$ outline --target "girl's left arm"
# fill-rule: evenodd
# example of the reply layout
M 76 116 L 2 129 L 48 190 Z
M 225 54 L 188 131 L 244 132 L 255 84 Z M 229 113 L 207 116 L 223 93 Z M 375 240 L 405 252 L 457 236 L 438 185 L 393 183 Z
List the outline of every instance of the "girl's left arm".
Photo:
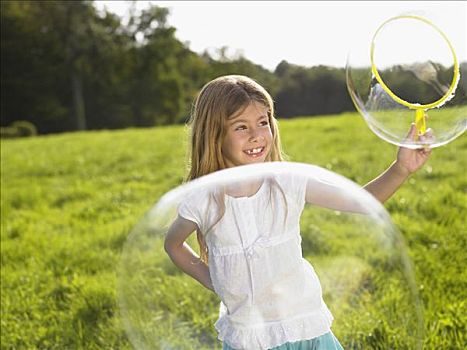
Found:
M 431 153 L 431 149 L 427 148 L 419 149 L 411 149 L 400 147 L 397 154 L 397 158 L 385 172 L 364 186 L 365 189 L 381 202 L 383 203 L 392 196 L 411 174 L 415 172 L 423 166 L 428 159 Z M 409 139 L 414 139 L 416 135 L 416 131 L 415 124 L 412 124 L 408 135 Z M 428 130 L 425 135 L 419 137 L 431 137 L 431 131 Z
M 401 147 L 398 151 L 397 158 L 386 171 L 363 187 L 369 192 L 378 200 L 383 203 L 400 187 L 409 176 L 423 166 L 429 157 L 431 149 L 417 149 L 415 150 Z M 347 194 L 341 188 L 330 185 L 323 184 L 318 181 L 310 180 L 307 184 L 305 200 L 308 203 L 335 210 L 365 214 L 368 210 L 361 203 Z M 407 136 L 414 140 L 416 133 L 415 126 L 413 123 Z M 421 138 L 426 137 L 431 137 L 431 131 L 428 130 Z

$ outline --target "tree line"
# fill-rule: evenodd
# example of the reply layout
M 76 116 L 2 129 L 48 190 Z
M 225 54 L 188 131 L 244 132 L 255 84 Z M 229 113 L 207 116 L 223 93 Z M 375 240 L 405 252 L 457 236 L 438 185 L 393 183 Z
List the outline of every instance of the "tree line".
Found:
M 226 47 L 220 48 L 214 53 L 197 54 L 175 37 L 176 29 L 168 24 L 169 9 L 153 5 L 136 15 L 131 10 L 127 23 L 110 12 L 98 12 L 91 1 L 1 1 L 1 127 L 20 121 L 30 122 L 42 133 L 97 129 L 111 129 L 171 124 L 185 122 L 189 116 L 194 98 L 203 84 L 218 76 L 228 74 L 245 74 L 258 81 L 273 95 L 279 118 L 340 113 L 354 109 L 346 89 L 344 69 L 322 66 L 306 68 L 283 61 L 272 72 L 240 55 L 229 57 Z

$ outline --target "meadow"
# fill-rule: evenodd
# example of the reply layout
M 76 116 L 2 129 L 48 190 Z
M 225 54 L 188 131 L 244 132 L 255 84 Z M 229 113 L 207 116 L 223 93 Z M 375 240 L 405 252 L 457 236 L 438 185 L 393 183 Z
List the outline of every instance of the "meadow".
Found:
M 132 349 L 118 309 L 117 270 L 128 234 L 164 193 L 182 183 L 186 172 L 187 130 L 184 126 L 71 133 L 1 141 L 1 349 Z M 448 145 L 435 150 L 425 167 L 412 176 L 385 205 L 397 227 L 405 238 L 409 255 L 413 262 L 417 289 L 423 304 L 423 349 L 464 349 L 467 345 L 466 337 L 467 293 L 466 257 L 467 161 L 467 138 L 462 136 Z M 315 164 L 341 174 L 362 185 L 387 168 L 396 157 L 396 147 L 377 138 L 355 112 L 336 116 L 279 120 L 284 149 L 292 161 Z M 191 285 L 186 277 L 176 271 L 159 277 L 158 291 L 167 308 L 185 306 L 185 332 L 197 334 L 193 325 L 213 335 L 212 324 L 217 318 L 218 301 L 213 294 Z M 396 340 L 404 335 L 391 334 L 386 324 L 360 324 L 357 318 L 352 325 L 353 333 L 346 333 L 344 325 L 339 325 L 342 345 L 349 349 L 404 349 L 404 343 Z M 180 349 L 190 348 L 180 336 L 165 333 L 176 340 Z M 199 313 L 196 306 L 203 305 L 204 313 Z

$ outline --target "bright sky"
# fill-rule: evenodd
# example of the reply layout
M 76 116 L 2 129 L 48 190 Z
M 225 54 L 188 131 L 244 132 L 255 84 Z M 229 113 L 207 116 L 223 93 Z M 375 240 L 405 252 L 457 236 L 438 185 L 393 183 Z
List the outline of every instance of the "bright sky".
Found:
M 382 22 L 394 16 L 405 14 L 414 14 L 428 18 L 444 32 L 453 44 L 460 61 L 467 61 L 467 1 L 399 1 L 383 2 L 337 1 L 333 2 L 275 1 L 227 1 L 223 2 L 203 1 L 136 1 L 137 10 L 144 8 L 151 4 L 169 8 L 170 12 L 168 23 L 177 29 L 176 35 L 179 40 L 189 43 L 190 50 L 201 52 L 207 49 L 211 52 L 225 45 L 231 49 L 228 53 L 240 52 L 247 58 L 271 70 L 283 59 L 291 63 L 307 66 L 312 66 L 320 64 L 338 67 L 344 67 L 349 52 L 358 52 L 369 47 L 372 35 Z M 129 7 L 129 1 L 95 1 L 95 6 L 99 9 L 105 8 L 123 17 Z M 417 47 L 427 52 L 444 51 L 445 47 L 433 47 L 431 39 L 426 37 L 426 41 L 417 42 Z M 396 53 L 408 51 L 413 47 L 409 42 L 399 45 Z M 355 63 L 365 65 L 366 61 Z

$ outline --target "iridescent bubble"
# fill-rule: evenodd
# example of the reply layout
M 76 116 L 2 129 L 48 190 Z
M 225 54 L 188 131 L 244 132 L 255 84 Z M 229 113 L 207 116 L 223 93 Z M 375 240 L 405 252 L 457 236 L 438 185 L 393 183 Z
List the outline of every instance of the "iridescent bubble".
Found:
M 466 79 L 467 63 L 465 47 L 455 48 L 443 31 L 430 21 L 423 17 L 411 15 L 402 15 L 387 20 L 372 31 L 373 36 L 354 43 L 348 57 L 346 70 L 347 84 L 350 95 L 357 109 L 361 113 L 369 127 L 377 136 L 393 144 L 410 148 L 437 147 L 448 143 L 463 133 L 467 126 L 467 83 Z M 409 138 L 408 133 L 411 123 L 415 123 L 418 131 L 416 138 Z
M 219 329 L 220 338 L 235 342 L 226 330 L 230 322 L 254 320 L 258 327 L 265 327 L 273 334 L 278 319 L 292 318 L 303 321 L 303 337 L 310 333 L 310 313 L 323 299 L 334 318 L 332 330 L 345 348 L 420 348 L 423 336 L 420 303 L 412 269 L 403 238 L 380 203 L 360 186 L 341 176 L 316 166 L 285 162 L 269 162 L 222 170 L 182 185 L 164 195 L 131 232 L 122 253 L 118 276 L 118 296 L 120 313 L 129 339 L 136 349 L 220 349 L 222 345 L 214 326 Z M 164 238 L 178 215 L 189 216 L 189 207 L 200 225 L 209 248 L 209 267 L 215 293 L 208 290 L 176 267 L 164 249 Z M 237 236 L 227 229 L 234 222 L 243 229 Z M 246 311 L 240 307 L 239 300 L 250 300 L 252 306 Z M 197 249 L 196 233 L 186 240 L 193 249 Z M 220 311 L 223 317 L 217 322 Z M 291 327 L 295 333 L 299 327 Z

